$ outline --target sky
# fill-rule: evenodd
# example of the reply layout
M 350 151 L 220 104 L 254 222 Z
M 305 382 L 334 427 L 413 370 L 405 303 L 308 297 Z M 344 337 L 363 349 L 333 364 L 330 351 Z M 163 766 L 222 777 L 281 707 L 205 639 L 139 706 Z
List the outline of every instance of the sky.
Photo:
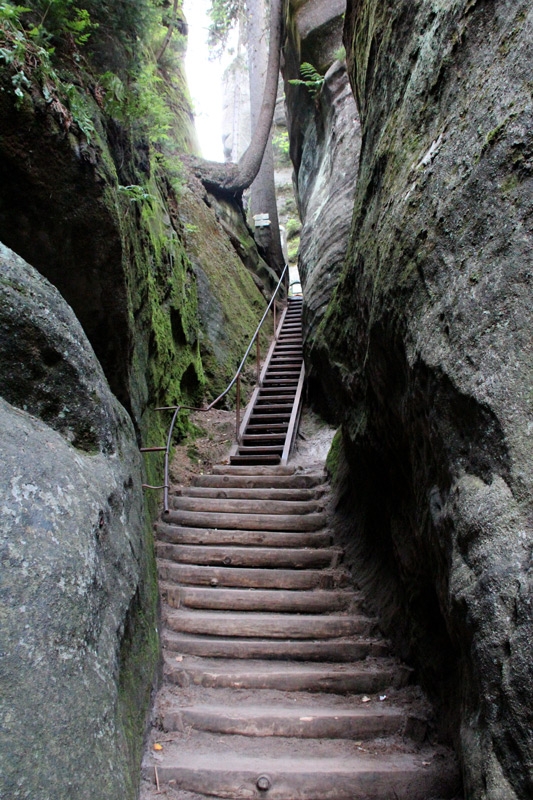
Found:
M 188 83 L 193 103 L 197 133 L 203 157 L 210 160 L 223 161 L 222 132 L 222 89 L 221 78 L 225 66 L 219 61 L 208 61 L 207 32 L 209 22 L 207 11 L 210 5 L 210 0 L 184 0 L 183 7 L 189 28 L 187 54 L 185 64 Z

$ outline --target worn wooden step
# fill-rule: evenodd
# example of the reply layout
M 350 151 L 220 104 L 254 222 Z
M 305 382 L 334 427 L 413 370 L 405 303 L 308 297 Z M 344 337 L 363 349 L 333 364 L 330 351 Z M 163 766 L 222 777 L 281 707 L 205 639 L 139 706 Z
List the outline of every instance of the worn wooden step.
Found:
M 292 406 L 292 404 L 285 404 L 275 403 L 277 404 L 261 405 L 254 405 L 253 413 L 252 417 L 257 418 L 263 416 L 267 416 L 271 417 L 275 414 L 279 415 L 284 413 L 285 417 L 290 417 Z
M 220 798 L 247 798 L 251 800 L 268 796 L 269 800 L 372 800 L 427 800 L 431 798 L 453 798 L 459 786 L 457 767 L 451 764 L 446 770 L 441 759 L 424 760 L 424 755 L 404 753 L 387 753 L 386 757 L 354 753 L 351 757 L 335 756 L 333 747 L 329 757 L 322 757 L 318 751 L 309 757 L 293 756 L 243 755 L 238 749 L 234 754 L 225 748 L 218 753 L 212 748 L 206 753 L 199 753 L 193 742 L 176 747 L 157 765 L 159 782 L 165 783 L 173 779 L 182 791 L 196 792 Z M 154 769 L 144 764 L 144 775 L 155 781 Z M 257 786 L 261 777 L 268 791 L 261 791 Z
M 294 615 L 286 613 L 271 613 L 216 611 L 203 610 L 175 609 L 168 608 L 165 614 L 165 623 L 168 629 L 180 633 L 202 636 L 286 640 L 326 640 L 353 636 L 357 634 L 370 635 L 377 625 L 375 620 L 362 614 L 354 615 Z
M 234 545 L 244 547 L 295 548 L 319 548 L 332 546 L 332 534 L 327 530 L 315 532 L 293 532 L 238 530 L 228 530 L 213 528 L 191 528 L 159 522 L 155 527 L 159 541 L 187 545 Z
M 248 446 L 253 445 L 260 445 L 263 443 L 277 444 L 285 442 L 286 436 L 285 432 L 281 433 L 259 433 L 247 432 L 242 436 L 241 440 L 243 444 Z
M 324 589 L 342 588 L 348 585 L 348 578 L 344 570 L 328 571 L 308 569 L 304 570 L 257 568 L 208 566 L 184 564 L 163 559 L 158 559 L 158 573 L 160 580 L 173 582 L 185 585 L 248 588 L 291 590 Z
M 207 588 L 176 585 L 164 582 L 160 584 L 162 599 L 174 609 L 179 607 L 242 611 L 258 611 L 309 614 L 329 613 L 347 609 L 349 605 L 353 611 L 354 601 L 353 593 L 343 590 L 318 590 L 310 591 L 243 589 L 212 587 Z
M 280 453 L 281 454 L 283 450 L 283 444 L 275 445 L 253 445 L 239 445 L 238 452 L 239 456 L 256 456 Z
M 230 461 L 232 465 L 249 465 L 276 464 L 280 464 L 281 460 L 281 453 L 272 454 L 274 453 L 269 454 L 265 453 L 261 455 L 243 455 L 238 453 L 230 456 Z
M 322 567 L 336 567 L 342 558 L 342 550 L 338 548 L 285 548 L 221 546 L 187 545 L 176 544 L 165 542 L 158 542 L 156 548 L 158 557 L 163 559 L 180 563 L 215 566 L 303 569 Z
M 303 501 L 263 499 L 255 498 L 243 499 L 221 498 L 198 497 L 182 495 L 175 495 L 170 498 L 171 507 L 176 510 L 182 510 L 221 513 L 249 514 L 250 513 L 271 515 L 276 514 L 288 514 L 305 515 L 322 510 L 324 503 L 319 500 L 307 500 Z
M 323 493 L 321 490 L 302 488 L 250 488 L 246 487 L 238 488 L 225 487 L 223 488 L 195 486 L 189 486 L 179 490 L 175 495 L 208 498 L 206 497 L 216 498 L 239 499 L 298 501 L 311 501 L 316 500 L 319 495 Z
M 164 730 L 183 731 L 188 727 L 219 734 L 264 737 L 269 736 L 310 739 L 365 739 L 390 736 L 402 732 L 406 722 L 406 716 L 402 709 L 373 703 L 371 707 L 341 708 L 337 705 L 329 706 L 278 706 L 244 705 L 240 702 L 239 708 L 206 704 L 190 706 L 168 711 L 162 716 Z
M 286 423 L 287 425 L 291 415 L 291 410 L 288 409 L 284 412 L 280 412 L 272 414 L 268 413 L 268 409 L 260 409 L 262 410 L 258 413 L 253 412 L 250 418 L 250 425 L 276 423 Z
M 332 589 L 345 586 L 349 583 L 346 574 L 342 571 L 304 570 L 217 567 L 183 564 L 159 558 L 157 566 L 159 578 L 163 581 L 170 581 L 186 585 L 276 589 L 292 589 L 303 590 L 319 588 L 324 589 Z
M 287 659 L 297 661 L 318 661 L 351 662 L 374 656 L 388 655 L 389 651 L 386 643 L 362 638 L 336 638 L 308 640 L 302 639 L 293 640 L 268 638 L 209 637 L 171 631 L 167 629 L 163 630 L 162 640 L 163 646 L 169 651 L 211 658 L 256 659 Z
M 215 465 L 212 468 L 213 475 L 233 475 L 268 476 L 291 476 L 295 474 L 296 470 L 294 466 L 281 466 L 273 467 L 261 465 L 250 468 L 237 467 L 225 464 Z
M 164 521 L 188 527 L 215 527 L 227 529 L 246 529 L 280 531 L 307 531 L 318 530 L 324 527 L 327 521 L 326 515 L 321 513 L 311 513 L 303 515 L 235 513 L 205 512 L 181 510 L 171 510 L 164 515 Z
M 292 400 L 288 400 L 282 395 L 277 395 L 277 394 L 272 397 L 258 397 L 255 403 L 254 409 L 263 414 L 267 411 L 271 413 L 274 411 L 279 411 L 285 409 L 291 409 L 293 405 Z
M 247 431 L 251 433 L 254 432 L 275 432 L 280 431 L 278 432 L 286 433 L 288 429 L 288 422 L 278 423 L 270 423 L 258 424 L 254 422 L 250 422 L 247 427 Z
M 259 391 L 259 395 L 265 396 L 275 394 L 277 389 L 279 394 L 287 394 L 294 395 L 295 388 L 299 383 L 287 378 L 287 380 L 282 379 L 271 379 L 267 377 L 263 382 Z
M 237 475 L 233 473 L 232 474 L 200 475 L 193 477 L 192 484 L 196 486 L 222 487 L 275 488 L 310 488 L 324 484 L 325 477 L 323 473 L 309 474 L 300 473 L 296 474 L 271 476 L 243 474 Z
M 240 660 L 204 659 L 193 656 L 182 656 L 179 661 L 171 656 L 165 660 L 165 675 L 171 683 L 183 686 L 195 685 L 216 688 L 260 689 L 296 692 L 318 692 L 338 694 L 375 694 L 391 687 L 400 688 L 409 682 L 412 672 L 408 667 L 383 658 L 377 660 L 367 659 L 359 663 L 329 663 L 283 662 L 254 660 L 244 661 Z

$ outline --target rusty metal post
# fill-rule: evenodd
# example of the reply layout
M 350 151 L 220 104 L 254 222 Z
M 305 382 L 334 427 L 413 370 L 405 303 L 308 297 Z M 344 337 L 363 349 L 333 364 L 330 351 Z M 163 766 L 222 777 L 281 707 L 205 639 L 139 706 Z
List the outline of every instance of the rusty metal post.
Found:
M 274 337 L 277 338 L 276 332 L 277 324 L 277 318 L 276 320 L 277 314 L 277 304 L 276 300 L 274 300 L 273 307 L 273 312 L 274 332 Z
M 260 364 L 260 345 L 259 336 L 258 334 L 256 341 L 256 381 L 259 386 L 260 377 L 260 373 L 261 369 Z
M 236 390 L 236 439 L 239 443 L 240 419 L 240 413 L 241 395 L 240 372 L 237 377 Z

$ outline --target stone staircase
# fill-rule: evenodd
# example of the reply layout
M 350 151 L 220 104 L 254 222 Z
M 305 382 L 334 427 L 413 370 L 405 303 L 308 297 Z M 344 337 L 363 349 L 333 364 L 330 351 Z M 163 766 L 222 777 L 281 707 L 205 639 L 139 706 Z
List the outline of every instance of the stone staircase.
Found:
M 351 586 L 351 579 L 342 565 L 342 550 L 333 543 L 328 529 L 327 492 L 323 474 L 309 474 L 289 466 L 218 466 L 173 497 L 171 510 L 157 526 L 158 567 L 163 608 L 164 679 L 154 708 L 154 721 L 143 764 L 142 800 L 161 794 L 177 800 L 203 797 L 284 800 L 442 800 L 454 797 L 459 781 L 453 754 L 428 742 L 427 708 L 418 689 L 409 685 L 410 671 L 391 655 L 387 642 L 380 636 L 376 620 L 365 613 L 363 596 Z

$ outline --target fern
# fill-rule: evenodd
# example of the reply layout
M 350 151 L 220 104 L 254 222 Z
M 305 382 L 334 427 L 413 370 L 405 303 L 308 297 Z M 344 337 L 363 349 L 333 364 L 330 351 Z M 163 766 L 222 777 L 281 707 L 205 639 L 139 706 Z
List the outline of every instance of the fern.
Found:
M 319 73 L 311 63 L 307 62 L 303 62 L 300 66 L 300 73 L 303 79 L 292 79 L 288 82 L 293 85 L 302 85 L 306 87 L 314 99 L 316 99 L 320 93 L 325 80 L 324 76 Z

